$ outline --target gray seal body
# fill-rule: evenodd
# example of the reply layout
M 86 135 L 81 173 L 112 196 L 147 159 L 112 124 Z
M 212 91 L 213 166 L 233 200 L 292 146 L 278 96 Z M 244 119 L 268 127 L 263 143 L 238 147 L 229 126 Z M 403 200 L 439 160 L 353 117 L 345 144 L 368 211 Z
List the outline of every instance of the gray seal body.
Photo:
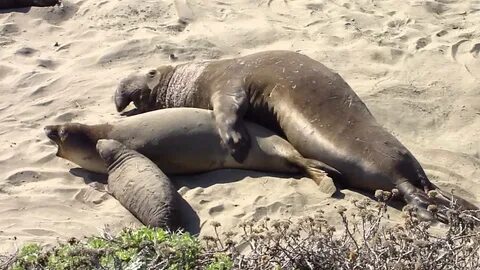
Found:
M 70 123 L 59 125 L 51 125 L 44 128 L 48 137 L 56 143 L 58 147 L 57 156 L 67 159 L 88 170 L 101 173 L 107 173 L 107 168 L 95 149 L 96 142 L 101 139 L 113 139 L 142 154 L 152 161 L 166 174 L 187 174 L 204 172 L 226 168 L 246 169 L 270 172 L 291 173 L 304 173 L 311 177 L 321 188 L 326 193 L 333 194 L 335 190 L 332 179 L 325 174 L 339 175 L 338 171 L 319 161 L 304 158 L 284 139 L 263 127 L 253 123 L 246 123 L 246 127 L 252 140 L 250 155 L 241 163 L 237 161 L 229 154 L 228 149 L 222 142 L 216 126 L 212 111 L 194 108 L 174 108 L 151 112 L 124 118 L 111 123 L 96 125 L 88 125 L 77 123 Z
M 175 230 L 179 228 L 180 224 L 180 216 L 178 212 L 179 195 L 168 177 L 150 160 L 141 154 L 133 150 L 127 148 L 122 144 L 114 140 L 102 140 L 98 141 L 96 147 L 100 156 L 105 162 L 108 167 L 108 190 L 117 200 L 146 226 Z

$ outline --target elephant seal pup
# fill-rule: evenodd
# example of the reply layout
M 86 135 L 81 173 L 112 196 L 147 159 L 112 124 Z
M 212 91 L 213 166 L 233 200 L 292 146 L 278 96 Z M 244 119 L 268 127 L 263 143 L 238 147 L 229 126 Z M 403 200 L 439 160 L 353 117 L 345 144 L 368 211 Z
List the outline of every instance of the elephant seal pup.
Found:
M 166 228 L 173 230 L 179 228 L 179 215 L 177 212 L 177 203 L 179 200 L 179 195 L 170 180 L 153 162 L 143 155 L 133 150 L 128 149 L 122 144 L 114 140 L 108 140 L 102 139 L 97 142 L 96 147 L 100 156 L 104 161 L 108 169 L 108 190 L 117 200 L 146 226 Z
M 10 9 L 27 7 L 36 6 L 41 7 L 50 6 L 54 6 L 61 3 L 60 2 L 59 0 L 1 0 L 0 3 L 0 9 Z
M 243 118 L 261 124 L 282 135 L 305 157 L 321 161 L 337 169 L 343 176 L 342 184 L 347 187 L 368 191 L 398 189 L 407 203 L 415 205 L 426 219 L 433 216 L 426 210 L 429 204 L 439 203 L 443 213 L 450 205 L 447 194 L 430 182 L 420 164 L 405 146 L 379 124 L 362 101 L 340 75 L 332 71 L 320 63 L 304 55 L 289 51 L 266 51 L 237 58 L 197 63 L 188 63 L 175 66 L 163 66 L 144 74 L 135 73 L 122 80 L 115 94 L 115 103 L 118 111 L 123 111 L 131 101 L 141 111 L 146 111 L 171 107 L 186 107 L 213 108 L 215 119 L 221 138 L 228 146 L 233 157 L 240 162 L 247 157 L 250 141 Z M 438 190 L 442 197 L 436 200 L 429 198 L 426 193 L 431 190 Z M 464 208 L 471 209 L 477 207 L 458 198 Z
M 234 160 L 222 142 L 215 125 L 212 111 L 193 108 L 175 108 L 151 112 L 121 119 L 113 123 L 96 125 L 87 125 L 76 123 L 69 123 L 61 125 L 53 125 L 45 127 L 46 135 L 57 144 L 58 148 L 57 156 L 67 159 L 90 171 L 105 173 L 107 169 L 94 147 L 99 139 L 113 139 L 144 155 L 155 163 L 165 174 L 184 174 L 204 172 L 224 168 L 233 168 L 285 173 L 296 172 L 306 173 L 320 186 L 320 190 L 330 195 L 334 193 L 336 189 L 331 178 L 326 176 L 325 172 L 335 176 L 340 175 L 336 170 L 318 161 L 303 158 L 287 141 L 270 131 L 258 125 L 251 123 L 246 123 L 246 127 L 252 139 L 252 143 L 249 156 L 241 163 Z

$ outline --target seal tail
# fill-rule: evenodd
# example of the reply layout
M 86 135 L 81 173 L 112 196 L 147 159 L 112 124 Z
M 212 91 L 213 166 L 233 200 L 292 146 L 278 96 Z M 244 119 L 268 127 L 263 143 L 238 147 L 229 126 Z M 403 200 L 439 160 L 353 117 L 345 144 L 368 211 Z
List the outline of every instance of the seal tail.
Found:
M 315 160 L 311 159 L 307 159 L 300 156 L 295 156 L 290 158 L 290 162 L 301 169 L 305 173 L 318 185 L 320 190 L 324 193 L 331 196 L 335 193 L 337 189 L 332 178 L 329 176 L 339 176 L 342 174 L 332 167 L 322 162 Z

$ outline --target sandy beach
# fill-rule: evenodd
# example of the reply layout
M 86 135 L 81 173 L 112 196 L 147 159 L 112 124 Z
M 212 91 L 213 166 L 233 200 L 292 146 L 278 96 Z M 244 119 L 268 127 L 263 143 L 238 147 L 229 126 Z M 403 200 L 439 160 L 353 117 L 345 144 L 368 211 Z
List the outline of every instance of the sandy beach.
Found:
M 55 156 L 56 148 L 43 133 L 43 126 L 73 121 L 92 124 L 112 121 L 121 117 L 116 111 L 112 98 L 116 86 L 121 78 L 135 70 L 145 70 L 165 64 L 175 64 L 187 61 L 227 58 L 265 50 L 283 49 L 301 52 L 321 62 L 341 75 L 359 95 L 380 123 L 396 136 L 420 161 L 432 183 L 480 205 L 480 1 L 365 0 L 343 1 L 278 0 L 184 1 L 129 0 L 109 1 L 85 0 L 65 0 L 61 6 L 0 11 L 0 252 L 10 252 L 25 242 L 50 244 L 70 238 L 96 234 L 106 226 L 115 231 L 125 226 L 138 226 L 139 222 L 113 198 L 102 190 L 102 185 L 95 182 L 98 177 L 87 174 L 72 163 Z M 198 214 L 201 226 L 200 235 L 212 235 L 211 221 L 221 222 L 223 230 L 229 230 L 240 222 L 265 218 L 299 218 L 322 209 L 335 225 L 340 222 L 335 207 L 341 205 L 351 209 L 352 200 L 367 197 L 355 191 L 343 190 L 344 198 L 330 198 L 320 192 L 312 180 L 241 170 L 221 170 L 199 175 L 174 177 L 180 192 Z M 400 211 L 392 208 L 389 213 L 392 220 L 400 220 Z M 186 26 L 177 22 L 179 16 L 188 21 Z

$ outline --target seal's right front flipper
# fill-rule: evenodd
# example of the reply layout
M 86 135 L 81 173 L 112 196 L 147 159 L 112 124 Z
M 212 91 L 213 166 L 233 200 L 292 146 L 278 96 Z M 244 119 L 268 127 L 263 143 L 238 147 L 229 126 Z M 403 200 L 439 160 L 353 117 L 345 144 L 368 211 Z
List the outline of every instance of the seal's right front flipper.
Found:
M 223 142 L 228 148 L 232 156 L 237 162 L 242 163 L 247 156 L 251 145 L 250 138 L 245 126 L 243 119 L 248 107 L 248 103 L 246 93 L 240 85 L 226 85 L 231 91 L 217 90 L 212 96 L 211 103 L 213 107 L 213 111 L 219 134 Z

